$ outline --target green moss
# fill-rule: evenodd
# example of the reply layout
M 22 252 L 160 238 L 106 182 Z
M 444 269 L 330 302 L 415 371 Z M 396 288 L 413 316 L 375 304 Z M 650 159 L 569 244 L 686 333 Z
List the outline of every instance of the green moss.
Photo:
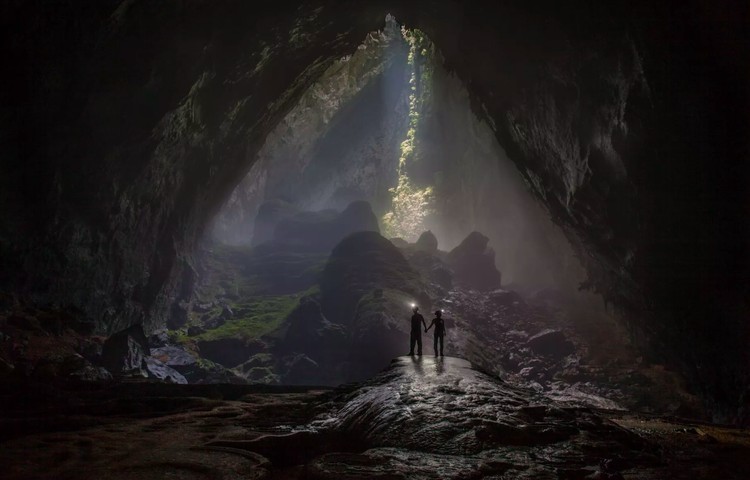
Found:
M 259 297 L 252 299 L 247 299 L 243 302 L 233 306 L 236 312 L 247 312 L 243 315 L 229 320 L 219 327 L 205 332 L 193 338 L 197 340 L 214 340 L 226 338 L 256 339 L 278 328 L 297 304 L 299 299 L 299 294 L 277 296 Z

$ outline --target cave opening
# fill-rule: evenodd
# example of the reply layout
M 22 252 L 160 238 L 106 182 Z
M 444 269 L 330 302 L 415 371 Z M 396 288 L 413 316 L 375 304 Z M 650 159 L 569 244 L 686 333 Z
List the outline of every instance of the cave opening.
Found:
M 732 8 L 693 0 L 658 2 L 456 2 L 451 0 L 251 2 L 109 0 L 74 4 L 29 0 L 0 6 L 3 41 L 13 73 L 0 93 L 0 385 L 1 456 L 15 478 L 80 477 L 83 462 L 92 476 L 138 472 L 229 470 L 295 477 L 338 478 L 353 470 L 431 479 L 444 454 L 466 475 L 592 478 L 670 478 L 677 476 L 745 478 L 747 431 L 717 424 L 747 424 L 750 398 L 750 261 L 747 142 L 750 74 L 746 22 Z M 416 305 L 424 316 L 421 357 L 414 332 Z M 431 341 L 439 325 L 445 325 L 445 359 Z M 136 444 L 145 446 L 126 458 L 113 453 Z
M 501 147 L 491 125 L 477 114 L 464 83 L 444 65 L 442 54 L 423 31 L 403 27 L 389 13 L 381 30 L 370 32 L 354 52 L 336 60 L 316 78 L 265 139 L 254 160 L 210 221 L 196 258 L 197 278 L 193 294 L 173 310 L 167 324 L 172 341 L 225 376 L 242 381 L 276 384 L 315 383 L 331 385 L 368 378 L 406 350 L 411 306 L 418 303 L 427 317 L 439 307 L 452 327 L 448 350 L 498 374 L 516 376 L 550 388 L 552 376 L 537 378 L 542 368 L 528 368 L 534 362 L 546 365 L 572 353 L 584 365 L 605 363 L 615 351 L 625 364 L 635 364 L 638 353 L 599 295 L 579 289 L 587 274 L 562 230 L 553 223 L 546 208 L 533 197 L 530 186 Z M 587 395 L 609 405 L 597 387 L 571 395 Z M 353 235 L 358 232 L 375 232 L 375 238 Z M 507 355 L 521 347 L 527 355 Z

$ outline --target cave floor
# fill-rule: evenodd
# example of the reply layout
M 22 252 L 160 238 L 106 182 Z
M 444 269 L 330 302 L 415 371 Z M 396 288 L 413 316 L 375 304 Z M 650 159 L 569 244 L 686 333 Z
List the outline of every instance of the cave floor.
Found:
M 425 356 L 396 358 L 389 368 L 366 383 L 333 389 L 239 385 L 177 385 L 137 382 L 121 383 L 98 389 L 58 389 L 47 386 L 18 385 L 2 394 L 0 461 L 7 479 L 172 478 L 184 479 L 285 478 L 353 479 L 362 478 L 498 478 L 612 478 L 645 479 L 746 478 L 750 463 L 750 431 L 620 411 L 581 408 L 495 379 L 458 358 Z

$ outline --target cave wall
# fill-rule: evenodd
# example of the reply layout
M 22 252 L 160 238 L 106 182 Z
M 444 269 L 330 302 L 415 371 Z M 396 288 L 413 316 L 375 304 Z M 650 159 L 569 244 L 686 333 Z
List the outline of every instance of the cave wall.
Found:
M 350 4 L 306 4 L 191 1 L 167 3 L 132 2 L 71 5 L 41 2 L 21 2 L 7 7 L 8 30 L 8 54 L 20 76 L 9 81 L 3 118 L 9 154 L 3 163 L 3 178 L 17 188 L 4 198 L 2 236 L 3 284 L 38 303 L 74 305 L 96 321 L 101 333 L 110 333 L 141 322 L 149 330 L 162 326 L 173 305 L 189 295 L 194 275 L 191 256 L 197 239 L 225 197 L 252 164 L 265 138 L 311 85 L 336 60 L 353 52 L 373 27 L 382 24 L 383 14 Z
M 75 305 L 98 321 L 101 332 L 113 332 L 138 321 L 155 328 L 191 281 L 191 252 L 205 225 L 241 177 L 249 170 L 263 141 L 309 87 L 336 59 L 353 52 L 368 32 L 379 28 L 386 12 L 427 32 L 470 93 L 475 111 L 488 121 L 500 144 L 576 248 L 589 273 L 588 285 L 623 310 L 650 353 L 680 368 L 705 397 L 717 420 L 746 420 L 750 363 L 748 355 L 750 296 L 748 130 L 749 97 L 747 5 L 732 1 L 713 6 L 699 2 L 523 2 L 316 2 L 152 2 L 138 1 L 65 4 L 30 0 L 2 5 L 3 48 L 14 75 L 5 75 L 2 93 L 2 136 L 0 245 L 3 288 L 37 302 Z
M 313 85 L 267 138 L 250 171 L 238 184 L 214 221 L 213 238 L 225 244 L 250 244 L 253 239 L 253 225 L 260 203 L 280 198 L 303 210 L 342 209 L 352 200 L 368 200 L 380 217 L 392 208 L 390 189 L 398 184 L 398 165 L 409 124 L 409 88 L 412 63 L 407 64 L 408 46 L 397 23 L 391 17 L 381 31 L 371 33 L 353 55 L 335 62 Z M 585 276 L 564 235 L 551 222 L 545 209 L 534 200 L 517 170 L 498 143 L 493 131 L 472 111 L 468 91 L 455 74 L 446 70 L 439 52 L 426 39 L 427 50 L 415 60 L 421 63 L 414 83 L 423 83 L 428 92 L 415 114 L 419 116 L 411 177 L 417 184 L 434 187 L 433 213 L 423 227 L 435 233 L 443 250 L 453 249 L 471 232 L 477 230 L 489 235 L 497 254 L 496 261 L 507 282 L 529 289 L 554 287 L 575 290 Z
M 214 238 L 228 244 L 247 244 L 251 242 L 254 222 L 260 203 L 280 199 L 308 210 L 346 207 L 343 191 L 351 190 L 350 199 L 369 199 L 377 210 L 382 208 L 383 194 L 391 184 L 388 173 L 394 169 L 393 164 L 398 158 L 398 145 L 403 138 L 407 81 L 404 70 L 406 48 L 398 26 L 392 18 L 377 26 L 380 30 L 369 33 L 353 53 L 335 61 L 302 96 L 291 110 L 266 138 L 251 169 L 232 192 L 213 221 L 212 233 Z
M 430 93 L 421 113 L 415 147 L 420 158 L 413 175 L 434 188 L 434 211 L 424 223 L 437 237 L 442 250 L 452 250 L 472 231 L 479 231 L 490 237 L 490 245 L 497 253 L 496 264 L 503 274 L 504 283 L 529 291 L 546 288 L 560 289 L 575 295 L 579 283 L 585 279 L 585 273 L 567 238 L 551 221 L 548 211 L 534 196 L 529 186 L 502 148 L 489 124 L 472 110 L 470 94 L 454 72 L 446 70 L 444 57 L 436 50 L 430 69 Z
M 624 313 L 628 324 L 651 358 L 658 358 L 685 372 L 693 388 L 707 398 L 716 419 L 730 421 L 748 417 L 750 359 L 745 346 L 750 338 L 748 298 L 749 261 L 748 208 L 748 77 L 747 6 L 734 1 L 714 8 L 697 2 L 624 3 L 598 4 L 588 2 L 560 5 L 542 1 L 522 6 L 509 4 L 429 2 L 430 8 L 394 10 L 399 18 L 424 30 L 442 50 L 449 68 L 455 71 L 473 95 L 475 110 L 488 119 L 499 141 L 579 253 L 588 273 L 587 285 Z

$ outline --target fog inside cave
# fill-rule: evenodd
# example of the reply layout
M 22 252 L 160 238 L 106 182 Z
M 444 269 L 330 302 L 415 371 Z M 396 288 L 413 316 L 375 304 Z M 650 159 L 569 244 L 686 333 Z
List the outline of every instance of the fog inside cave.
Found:
M 0 456 L 13 478 L 257 477 L 312 478 L 372 477 L 439 478 L 744 478 L 748 448 L 747 421 L 747 221 L 741 145 L 746 119 L 743 75 L 736 68 L 740 24 L 719 7 L 705 7 L 708 21 L 680 2 L 639 5 L 463 2 L 304 2 L 300 4 L 229 2 L 99 2 L 87 6 L 21 2 L 7 6 L 11 64 L 20 64 L 8 85 L 9 161 L 0 166 L 0 380 L 4 384 Z
M 343 210 L 351 201 L 364 200 L 371 204 L 384 236 L 415 242 L 421 233 L 430 229 L 442 250 L 452 250 L 473 230 L 488 235 L 504 283 L 528 291 L 554 287 L 573 293 L 586 276 L 562 231 L 551 222 L 549 212 L 533 198 L 530 188 L 497 141 L 491 126 L 474 112 L 469 95 L 459 79 L 445 69 L 440 52 L 422 32 L 405 29 L 390 15 L 383 30 L 371 33 L 354 54 L 343 58 L 327 69 L 266 140 L 249 172 L 239 183 L 213 221 L 210 237 L 226 245 L 256 245 L 268 239 L 268 232 L 255 230 L 256 215 L 264 202 L 283 202 L 296 211 Z
M 174 311 L 168 324 L 172 337 L 186 349 L 251 382 L 335 384 L 369 377 L 408 347 L 410 307 L 418 304 L 429 321 L 433 308 L 440 308 L 455 327 L 447 350 L 500 373 L 511 347 L 538 333 L 577 330 L 583 348 L 608 338 L 598 355 L 610 348 L 627 350 L 626 358 L 635 358 L 627 335 L 599 296 L 581 287 L 587 276 L 563 231 L 553 223 L 545 207 L 534 198 L 533 173 L 525 179 L 498 143 L 492 125 L 485 120 L 460 80 L 444 66 L 442 54 L 422 31 L 402 27 L 389 15 L 382 30 L 370 33 L 355 52 L 334 62 L 312 85 L 266 139 L 253 162 L 211 222 L 201 248 L 198 280 L 192 303 Z M 526 306 L 526 298 L 551 310 L 545 313 Z M 358 231 L 375 231 L 382 240 L 357 236 Z M 566 353 L 569 343 L 560 336 L 559 354 Z M 521 371 L 526 366 L 511 359 L 512 368 Z M 489 330 L 477 327 L 481 321 L 491 321 Z M 498 312 L 497 301 L 510 311 Z M 504 325 L 503 316 L 514 319 Z

